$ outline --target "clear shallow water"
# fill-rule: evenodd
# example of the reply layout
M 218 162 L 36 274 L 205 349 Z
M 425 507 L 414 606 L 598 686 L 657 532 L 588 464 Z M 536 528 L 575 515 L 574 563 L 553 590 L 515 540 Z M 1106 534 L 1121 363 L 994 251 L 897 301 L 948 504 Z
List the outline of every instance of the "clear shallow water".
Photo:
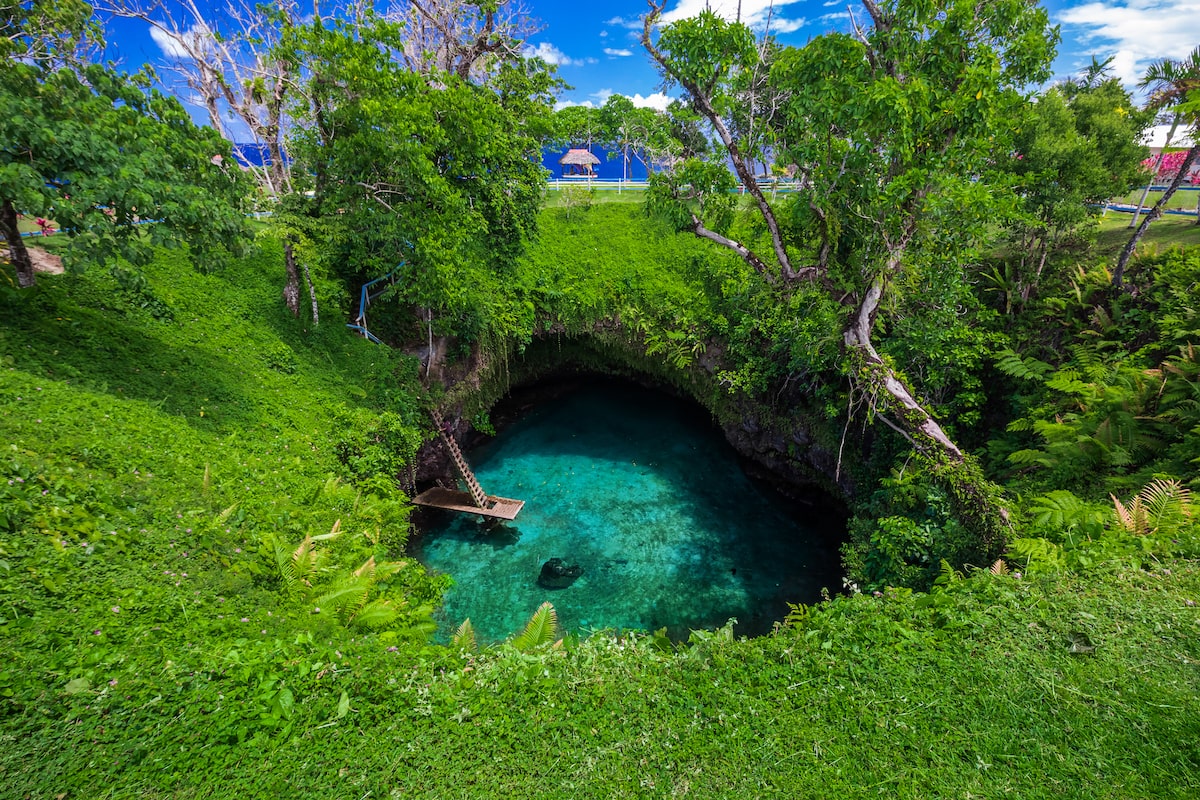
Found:
M 553 602 L 563 631 L 608 628 L 667 629 L 679 639 L 691 629 L 719 627 L 734 616 L 739 634 L 761 634 L 786 613 L 786 602 L 814 602 L 823 587 L 840 588 L 834 538 L 843 522 L 835 511 L 791 504 L 752 483 L 743 472 L 734 451 L 698 411 L 664 394 L 630 386 L 591 383 L 533 410 L 486 445 L 466 454 L 486 492 L 527 501 L 514 522 L 482 523 L 479 517 L 435 511 L 413 544 L 413 554 L 430 568 L 454 577 L 438 619 L 443 639 L 468 616 L 481 640 L 498 641 L 521 629 L 540 602 Z M 544 589 L 536 583 L 544 561 L 557 557 L 584 570 L 568 589 Z

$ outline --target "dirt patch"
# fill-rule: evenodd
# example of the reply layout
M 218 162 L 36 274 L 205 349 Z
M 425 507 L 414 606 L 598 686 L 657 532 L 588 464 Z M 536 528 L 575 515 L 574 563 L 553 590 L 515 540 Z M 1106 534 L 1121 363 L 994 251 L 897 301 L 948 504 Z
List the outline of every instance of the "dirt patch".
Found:
M 34 247 L 29 247 L 28 252 L 33 264 L 33 268 L 37 272 L 52 274 L 62 274 L 64 269 L 61 257 L 50 253 L 40 248 Z

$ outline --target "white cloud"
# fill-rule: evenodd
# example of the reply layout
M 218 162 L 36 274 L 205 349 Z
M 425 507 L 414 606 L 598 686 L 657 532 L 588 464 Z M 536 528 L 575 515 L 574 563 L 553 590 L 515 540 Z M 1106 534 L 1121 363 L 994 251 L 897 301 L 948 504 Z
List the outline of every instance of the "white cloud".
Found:
M 642 30 L 643 23 L 640 17 L 625 18 L 620 16 L 615 16 L 603 22 L 607 25 L 625 28 L 631 30 Z
M 180 34 L 169 33 L 157 27 L 151 26 L 150 31 L 151 38 L 160 48 L 167 58 L 178 61 L 189 58 L 189 47 L 192 51 L 205 49 L 204 41 L 210 39 L 212 35 L 208 28 L 201 25 L 196 25 Z
M 527 45 L 521 53 L 527 58 L 540 58 L 548 64 L 560 66 L 574 66 L 597 63 L 595 58 L 576 59 L 568 56 L 552 44 L 544 42 L 535 46 Z
M 818 22 L 827 23 L 837 20 L 850 19 L 852 15 L 848 12 L 836 12 L 818 16 Z
M 792 19 L 776 18 L 772 18 L 770 30 L 772 34 L 783 34 L 792 33 L 808 24 L 807 18 Z
M 558 110 L 567 107 L 579 106 L 589 108 L 601 108 L 612 95 L 619 94 L 610 89 L 605 88 L 590 94 L 589 97 L 596 100 L 574 101 L 567 100 L 556 102 L 554 108 Z M 632 95 L 626 95 L 633 103 L 635 107 L 646 107 L 653 108 L 659 111 L 665 111 L 674 99 L 661 92 L 657 92 L 645 97 L 639 93 Z
M 778 32 L 791 32 L 804 25 L 804 19 L 793 25 L 793 21 L 785 21 L 777 16 L 781 8 L 798 2 L 801 0 L 680 0 L 674 8 L 662 16 L 662 23 L 667 24 L 682 19 L 698 15 L 707 8 L 728 21 L 736 19 L 740 8 L 741 21 L 753 28 L 760 29 L 765 26 L 769 11 L 771 14 L 771 30 Z M 783 25 L 793 26 L 784 30 Z
M 613 57 L 627 57 L 633 55 L 633 51 L 626 49 L 607 48 L 607 47 L 602 50 L 607 55 Z
M 1200 0 L 1106 0 L 1086 3 L 1060 11 L 1057 21 L 1075 30 L 1085 52 L 1090 51 L 1100 59 L 1113 55 L 1113 74 L 1130 87 L 1137 83 L 1150 63 L 1163 58 L 1183 59 L 1200 41 Z
M 657 92 L 646 97 L 644 97 L 640 94 L 629 96 L 635 107 L 646 107 L 653 108 L 659 111 L 665 111 L 670 104 L 674 99 L 661 92 Z

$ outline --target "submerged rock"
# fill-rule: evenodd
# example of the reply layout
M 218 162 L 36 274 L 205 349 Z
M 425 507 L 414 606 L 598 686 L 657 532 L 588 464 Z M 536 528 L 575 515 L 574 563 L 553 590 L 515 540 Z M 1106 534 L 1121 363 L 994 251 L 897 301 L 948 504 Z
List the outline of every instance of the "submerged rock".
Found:
M 543 564 L 537 582 L 541 587 L 549 589 L 563 589 L 569 587 L 576 579 L 582 575 L 583 569 L 577 565 L 568 565 L 560 558 L 552 558 Z

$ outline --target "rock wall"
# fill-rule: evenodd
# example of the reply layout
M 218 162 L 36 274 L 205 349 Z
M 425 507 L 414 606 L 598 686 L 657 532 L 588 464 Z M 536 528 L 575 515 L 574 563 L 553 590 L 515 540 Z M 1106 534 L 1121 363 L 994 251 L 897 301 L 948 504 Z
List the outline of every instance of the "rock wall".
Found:
M 843 457 L 840 469 L 838 458 L 843 436 L 842 423 L 831 422 L 803 398 L 793 398 L 784 406 L 772 406 L 758 399 L 732 394 L 715 379 L 722 365 L 720 347 L 715 344 L 683 370 L 646 354 L 640 341 L 613 322 L 605 322 L 584 333 L 574 334 L 550 326 L 523 349 L 512 347 L 475 348 L 466 361 L 443 368 L 447 397 L 442 406 L 452 433 L 467 450 L 484 435 L 474 430 L 469 421 L 497 409 L 497 404 L 517 390 L 526 406 L 552 400 L 555 384 L 573 376 L 600 375 L 620 377 L 650 387 L 667 390 L 708 410 L 734 449 L 746 459 L 749 471 L 799 500 L 830 494 L 848 503 L 862 481 L 860 459 Z M 443 445 L 434 438 L 418 455 L 418 481 L 452 480 L 455 472 Z M 492 420 L 499 429 L 509 420 L 502 413 Z M 506 410 L 508 416 L 520 416 L 520 405 Z M 857 427 L 851 440 L 857 442 L 861 437 Z M 540 385 L 547 387 L 540 396 L 536 388 Z

